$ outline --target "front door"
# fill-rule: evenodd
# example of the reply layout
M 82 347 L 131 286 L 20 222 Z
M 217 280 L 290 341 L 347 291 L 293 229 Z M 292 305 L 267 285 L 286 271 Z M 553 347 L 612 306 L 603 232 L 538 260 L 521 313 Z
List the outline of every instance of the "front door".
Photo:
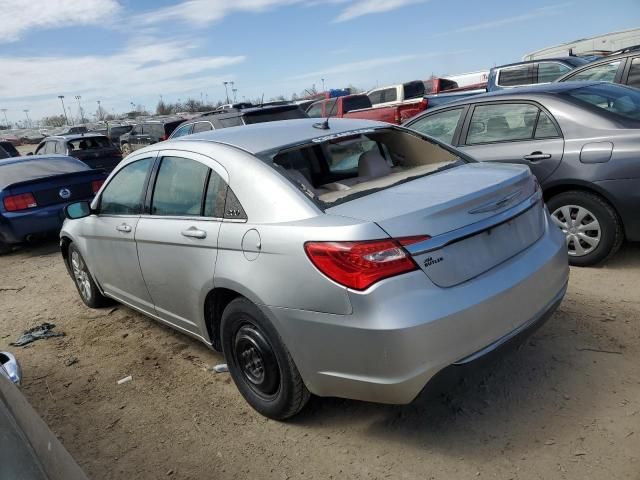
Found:
M 143 158 L 125 166 L 111 179 L 100 195 L 97 215 L 92 215 L 86 219 L 87 253 L 86 258 L 97 280 L 106 294 L 134 307 L 153 313 L 153 305 L 141 273 L 135 239 L 135 233 L 139 222 L 142 204 L 150 171 L 155 158 Z
M 136 230 L 136 239 L 141 268 L 158 316 L 165 321 L 194 334 L 202 336 L 205 297 L 213 288 L 214 271 L 217 256 L 218 236 L 224 212 L 224 201 L 226 193 L 226 171 L 209 158 L 193 153 L 167 151 L 160 154 L 160 162 L 151 200 L 149 214 L 141 217 Z
M 564 140 L 557 124 L 550 114 L 532 103 L 495 102 L 475 105 L 462 133 L 459 148 L 477 160 L 507 163 L 527 164 L 541 183 L 552 174 L 561 162 L 564 149 Z

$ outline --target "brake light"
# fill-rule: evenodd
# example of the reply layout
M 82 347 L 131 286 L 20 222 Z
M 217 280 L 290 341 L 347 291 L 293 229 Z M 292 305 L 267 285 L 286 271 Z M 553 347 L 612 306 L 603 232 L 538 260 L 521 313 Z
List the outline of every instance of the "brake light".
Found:
M 94 194 L 96 194 L 104 183 L 104 180 L 94 180 L 96 181 L 92 181 L 91 186 L 93 195 Z
M 37 207 L 37 203 L 32 193 L 22 193 L 24 194 L 13 195 L 5 197 L 3 201 L 4 206 L 6 210 L 10 212 L 15 211 L 23 210 L 31 208 Z
M 417 266 L 409 254 L 403 247 L 426 240 L 431 237 L 425 235 L 396 239 L 350 242 L 307 242 L 304 247 L 307 255 L 316 268 L 329 278 L 338 283 L 354 290 L 364 290 L 380 280 L 412 271 L 417 270 Z
M 165 134 L 160 137 L 160 141 L 164 141 L 168 139 L 168 135 Z

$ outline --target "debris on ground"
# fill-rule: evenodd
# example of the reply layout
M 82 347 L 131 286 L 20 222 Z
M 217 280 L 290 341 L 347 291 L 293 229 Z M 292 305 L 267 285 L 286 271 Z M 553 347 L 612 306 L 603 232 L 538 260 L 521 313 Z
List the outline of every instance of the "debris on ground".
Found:
M 68 367 L 78 363 L 79 361 L 77 357 L 73 356 L 65 360 L 64 364 Z
M 228 368 L 227 364 L 219 364 L 212 367 L 212 371 L 216 372 L 217 373 L 224 373 L 229 371 Z
M 117 381 L 117 384 L 120 385 L 121 385 L 128 382 L 132 381 L 132 376 L 130 375 L 128 376 L 123 378 Z
M 23 335 L 15 342 L 10 343 L 10 345 L 19 347 L 24 346 L 41 339 L 66 336 L 64 332 L 57 332 L 51 331 L 57 326 L 54 324 L 46 322 L 40 325 L 25 331 Z

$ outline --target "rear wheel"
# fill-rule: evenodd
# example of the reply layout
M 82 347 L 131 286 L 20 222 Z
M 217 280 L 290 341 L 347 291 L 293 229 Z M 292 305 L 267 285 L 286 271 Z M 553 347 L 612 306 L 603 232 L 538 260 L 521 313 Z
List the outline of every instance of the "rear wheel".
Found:
M 256 306 L 245 298 L 237 298 L 229 303 L 223 313 L 221 324 L 222 347 L 232 377 L 238 389 L 248 403 L 257 411 L 267 417 L 278 420 L 289 418 L 299 412 L 307 402 L 310 395 L 288 351 L 274 327 Z
M 82 256 L 74 244 L 69 245 L 69 259 L 70 267 L 73 277 L 74 282 L 82 300 L 89 308 L 97 308 L 104 307 L 112 302 L 101 294 L 94 281 Z
M 130 145 L 127 143 L 125 143 L 121 145 L 121 151 L 124 156 L 126 156 L 130 154 L 132 150 L 131 149 Z
M 611 205 L 597 195 L 581 191 L 569 191 L 552 197 L 547 203 L 553 222 L 565 233 L 570 264 L 577 266 L 588 266 L 602 262 L 617 252 L 623 242 L 624 236 L 622 226 L 617 214 Z

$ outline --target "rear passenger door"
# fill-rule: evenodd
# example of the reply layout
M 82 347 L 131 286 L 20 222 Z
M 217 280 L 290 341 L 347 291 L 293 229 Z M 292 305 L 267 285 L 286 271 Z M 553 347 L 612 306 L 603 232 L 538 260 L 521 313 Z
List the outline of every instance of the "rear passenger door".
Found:
M 136 231 L 136 239 L 141 270 L 158 315 L 164 321 L 196 335 L 202 335 L 204 298 L 213 287 L 214 270 L 217 257 L 218 235 L 224 212 L 228 176 L 225 170 L 213 160 L 195 153 L 168 150 L 161 153 L 159 162 L 147 199 L 146 211 L 139 221 Z
M 564 147 L 564 140 L 559 127 L 549 112 L 532 102 L 494 102 L 473 105 L 466 120 L 461 135 L 459 148 L 477 160 L 528 165 L 541 183 L 558 167 L 562 159 Z

